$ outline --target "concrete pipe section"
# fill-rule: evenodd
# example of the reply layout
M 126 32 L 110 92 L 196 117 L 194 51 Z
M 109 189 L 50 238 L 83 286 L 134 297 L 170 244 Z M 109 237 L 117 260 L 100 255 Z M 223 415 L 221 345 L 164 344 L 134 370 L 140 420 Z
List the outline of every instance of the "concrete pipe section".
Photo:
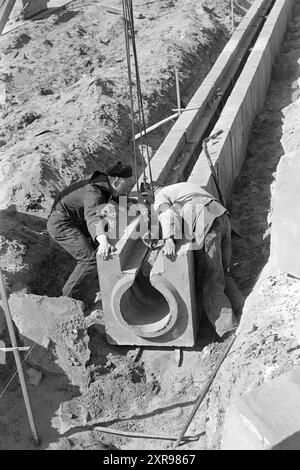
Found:
M 195 292 L 194 259 L 193 252 L 184 249 L 185 243 L 179 250 L 175 269 L 174 263 L 165 258 L 162 253 L 158 253 L 154 262 L 150 266 L 147 260 L 147 248 L 141 240 L 133 241 L 134 248 L 127 251 L 132 256 L 127 256 L 125 251 L 127 244 L 117 252 L 109 263 L 98 259 L 98 265 L 99 279 L 102 292 L 106 331 L 109 342 L 122 345 L 158 345 L 162 344 L 176 347 L 193 346 L 195 341 L 200 318 L 200 313 Z M 146 260 L 142 264 L 140 260 Z
M 133 283 L 131 277 L 123 278 L 115 287 L 112 294 L 112 308 L 119 323 L 129 330 L 132 330 L 138 337 L 145 338 L 158 338 L 170 332 L 176 323 L 178 318 L 178 304 L 176 299 L 177 293 L 176 288 L 166 281 L 157 284 L 156 287 L 152 286 L 149 276 L 143 274 L 142 269 L 138 273 Z

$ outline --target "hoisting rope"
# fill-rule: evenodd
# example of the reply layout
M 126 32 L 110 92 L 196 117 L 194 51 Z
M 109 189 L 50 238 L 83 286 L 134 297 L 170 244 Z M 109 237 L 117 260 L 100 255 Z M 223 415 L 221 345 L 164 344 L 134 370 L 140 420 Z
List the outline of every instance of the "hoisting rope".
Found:
M 153 180 L 146 129 L 146 125 L 141 87 L 141 83 L 140 78 L 135 36 L 133 8 L 132 0 L 122 0 L 123 14 L 124 19 L 125 39 L 127 62 L 130 99 L 132 123 L 133 145 L 135 168 L 135 174 L 138 196 L 139 199 L 140 195 L 140 189 L 138 181 L 138 167 L 137 150 L 135 140 L 135 118 L 133 92 L 133 84 L 131 66 L 131 59 L 130 38 L 132 45 L 132 49 L 134 60 L 136 80 L 137 101 L 140 131 L 145 140 L 145 145 L 147 157 L 147 162 L 149 170 L 150 186 L 147 182 L 144 154 L 144 146 L 142 140 L 141 150 L 143 171 L 144 187 L 150 189 L 153 196 L 154 196 Z
M 132 120 L 132 132 L 135 133 L 135 128 L 133 116 L 134 116 L 134 104 L 133 100 L 132 79 L 131 69 L 130 48 L 129 38 L 128 23 L 127 14 L 126 1 L 122 0 L 123 14 L 125 37 L 126 55 L 127 59 L 128 79 L 129 87 L 130 101 Z M 133 143 L 133 147 L 135 166 L 135 177 L 137 188 L 138 200 L 140 195 L 138 179 L 137 153 L 136 148 L 136 143 L 134 139 Z

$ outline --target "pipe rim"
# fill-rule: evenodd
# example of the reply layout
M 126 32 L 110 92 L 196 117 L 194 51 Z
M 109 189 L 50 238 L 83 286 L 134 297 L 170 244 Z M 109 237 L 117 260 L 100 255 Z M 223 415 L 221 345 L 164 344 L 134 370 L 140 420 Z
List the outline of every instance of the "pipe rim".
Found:
M 138 326 L 129 324 L 123 316 L 121 309 L 121 301 L 126 292 L 131 288 L 134 283 L 134 279 L 130 276 L 121 279 L 116 285 L 112 293 L 111 300 L 111 305 L 112 311 L 116 319 L 121 325 L 123 327 L 140 337 L 152 339 L 159 338 L 170 332 L 177 322 L 179 313 L 178 308 L 178 304 L 176 298 L 177 289 L 166 280 L 161 280 L 153 282 L 149 280 L 152 286 L 163 296 L 169 307 L 169 312 L 167 316 L 160 320 L 146 325 Z

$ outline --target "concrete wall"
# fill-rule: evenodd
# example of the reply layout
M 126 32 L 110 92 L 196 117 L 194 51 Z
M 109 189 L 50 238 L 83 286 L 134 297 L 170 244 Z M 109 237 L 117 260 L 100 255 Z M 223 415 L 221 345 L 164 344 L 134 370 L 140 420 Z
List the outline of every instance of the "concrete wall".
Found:
M 247 47 L 247 39 L 256 29 L 258 22 L 265 13 L 271 4 L 272 0 L 256 0 L 251 7 L 225 47 L 211 70 L 187 106 L 188 111 L 185 111 L 179 118 L 156 153 L 151 162 L 151 167 L 154 180 L 164 181 L 172 168 L 172 166 L 181 153 L 186 144 L 190 142 L 197 133 L 199 127 L 210 102 L 214 96 L 218 87 L 220 87 L 228 80 L 232 80 L 234 73 L 234 64 L 236 60 L 240 61 L 241 48 Z M 144 180 L 141 176 L 140 183 Z
M 283 273 L 287 273 L 300 279 L 300 252 L 299 248 L 300 240 L 300 207 L 298 202 L 300 199 L 300 169 L 299 152 L 295 151 L 284 156 L 279 163 L 277 171 L 276 184 L 274 190 L 274 201 L 271 240 L 271 262 Z
M 300 387 L 300 367 L 296 367 L 295 369 L 245 394 L 238 398 L 231 404 L 226 417 L 223 435 L 221 450 L 300 450 L 300 403 L 299 399 Z M 285 401 L 282 397 L 288 397 Z
M 294 0 L 276 0 L 275 4 L 252 51 L 240 77 L 230 96 L 212 133 L 223 130 L 221 136 L 214 142 L 210 143 L 209 148 L 216 171 L 219 177 L 220 184 L 223 195 L 227 197 L 231 191 L 233 182 L 240 172 L 247 150 L 247 146 L 253 120 L 262 109 L 271 78 L 272 67 L 284 36 L 289 18 L 294 4 Z M 202 152 L 190 176 L 189 181 L 205 187 L 217 195 L 204 152 Z

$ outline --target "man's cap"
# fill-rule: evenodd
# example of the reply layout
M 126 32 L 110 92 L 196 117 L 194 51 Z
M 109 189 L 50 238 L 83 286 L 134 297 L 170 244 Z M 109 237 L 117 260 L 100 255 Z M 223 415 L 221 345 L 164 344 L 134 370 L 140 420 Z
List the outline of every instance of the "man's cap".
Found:
M 122 162 L 118 162 L 118 163 L 114 165 L 106 170 L 107 175 L 113 177 L 125 178 L 129 178 L 132 177 L 133 174 L 132 167 L 129 165 L 122 164 Z
M 92 182 L 98 181 L 96 182 L 106 182 L 108 177 L 109 176 L 114 177 L 125 178 L 129 178 L 133 176 L 132 167 L 129 165 L 124 165 L 120 162 L 118 162 L 118 163 L 104 171 L 100 170 L 98 170 L 94 171 L 90 178 Z

